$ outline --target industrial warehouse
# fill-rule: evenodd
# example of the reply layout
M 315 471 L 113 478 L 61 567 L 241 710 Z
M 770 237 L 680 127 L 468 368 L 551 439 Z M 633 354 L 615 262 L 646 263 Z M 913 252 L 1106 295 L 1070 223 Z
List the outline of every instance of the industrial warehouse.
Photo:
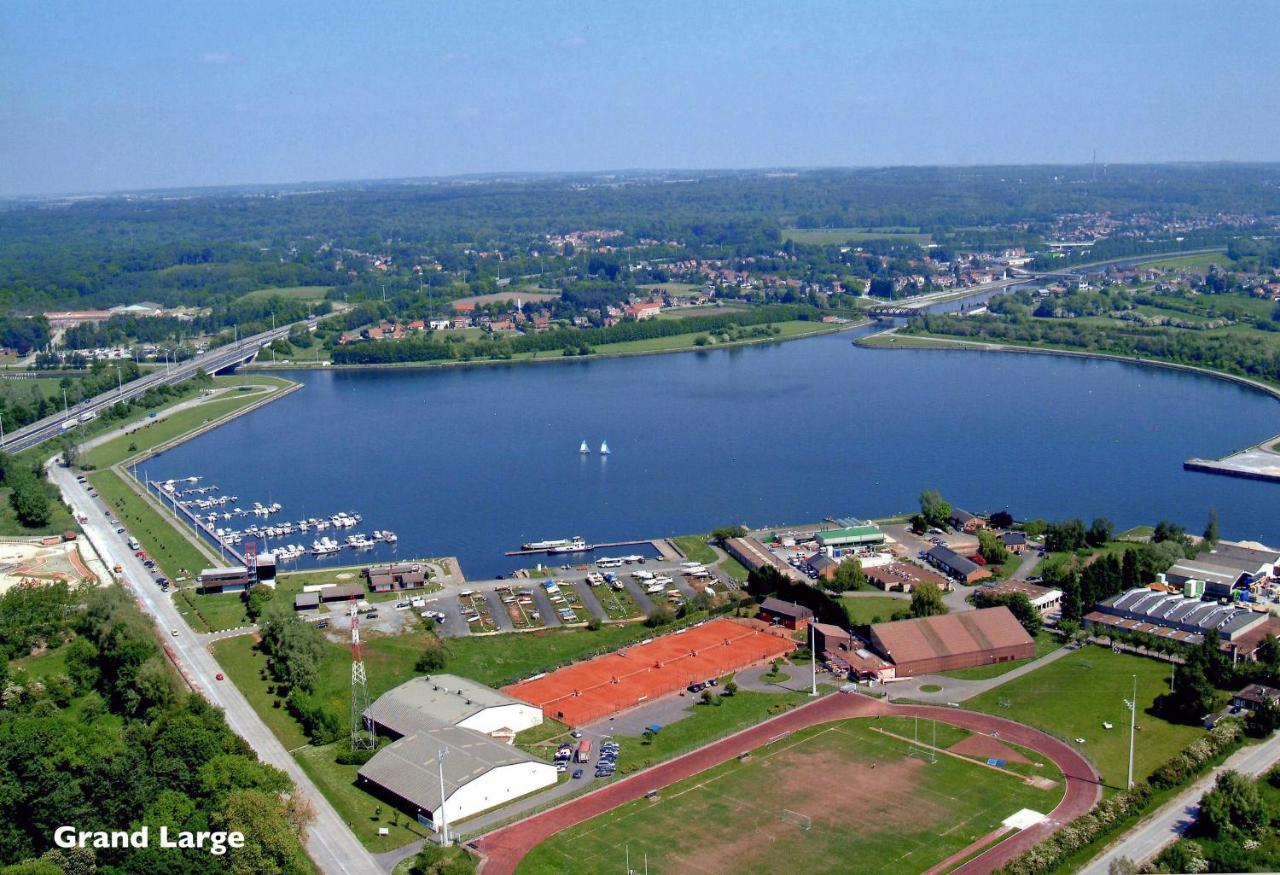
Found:
M 1035 642 L 1008 608 L 1001 606 L 972 611 L 875 624 L 870 627 L 870 646 L 885 659 L 893 663 L 897 677 L 928 674 L 1034 657 Z
M 450 675 L 414 678 L 380 697 L 364 713 L 379 734 L 395 738 L 358 770 L 359 786 L 393 803 L 436 827 L 443 820 L 451 824 L 557 782 L 556 767 L 511 745 L 517 732 L 543 723 L 541 710 L 476 682 Z

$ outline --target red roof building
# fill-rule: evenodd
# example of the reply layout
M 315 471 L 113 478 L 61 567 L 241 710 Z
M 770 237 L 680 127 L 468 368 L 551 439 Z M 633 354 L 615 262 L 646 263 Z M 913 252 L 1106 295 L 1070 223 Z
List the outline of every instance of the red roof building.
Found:
M 965 612 L 876 624 L 870 627 L 871 646 L 881 655 L 894 663 L 897 677 L 927 674 L 1034 657 L 1035 642 L 1008 608 L 1001 606 Z

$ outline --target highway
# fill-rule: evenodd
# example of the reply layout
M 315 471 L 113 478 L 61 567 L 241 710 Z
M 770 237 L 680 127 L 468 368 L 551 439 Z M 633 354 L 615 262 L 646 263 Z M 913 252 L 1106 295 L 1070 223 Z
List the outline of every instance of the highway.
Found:
M 152 387 L 175 384 L 187 379 L 200 370 L 212 374 L 252 358 L 260 349 L 278 338 L 287 336 L 292 324 L 266 331 L 226 346 L 216 348 L 189 360 L 158 369 L 120 387 L 82 401 L 63 412 L 45 418 L 6 435 L 0 443 L 0 450 L 13 454 L 28 449 L 62 433 L 64 423 L 89 414 L 96 414 L 101 410 L 120 401 L 126 401 L 143 394 Z M 315 319 L 303 324 L 313 327 Z
M 1108 875 L 1112 862 L 1124 857 L 1140 865 L 1156 855 L 1165 847 L 1180 837 L 1198 816 L 1200 798 L 1213 786 L 1218 774 L 1226 770 L 1234 770 L 1249 776 L 1258 776 L 1269 770 L 1280 758 L 1280 734 L 1276 734 L 1263 743 L 1243 748 L 1234 753 L 1219 767 L 1212 770 L 1131 830 L 1092 861 L 1082 871 L 1082 875 Z
M 77 481 L 71 470 L 49 463 L 48 473 L 77 517 L 88 518 L 81 524 L 85 534 L 108 567 L 122 566 L 122 581 L 135 597 L 141 608 L 154 619 L 161 639 L 168 644 L 181 673 L 210 702 L 223 710 L 230 728 L 249 743 L 261 759 L 287 773 L 300 794 L 311 804 L 316 816 L 308 830 L 307 850 L 325 875 L 369 875 L 383 870 L 230 680 L 217 680 L 221 670 L 210 651 L 203 647 L 194 631 L 184 621 L 168 596 L 154 584 L 152 576 L 126 544 L 127 533 L 118 535 L 107 514 L 107 508 L 89 495 L 86 487 Z

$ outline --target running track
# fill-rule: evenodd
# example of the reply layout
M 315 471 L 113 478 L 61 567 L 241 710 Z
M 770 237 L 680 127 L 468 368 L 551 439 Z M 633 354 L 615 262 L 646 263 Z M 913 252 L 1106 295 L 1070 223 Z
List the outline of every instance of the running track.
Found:
M 1101 795 L 1100 777 L 1091 764 L 1072 747 L 1042 732 L 1004 718 L 946 707 L 893 705 L 860 694 L 832 694 L 675 759 L 629 777 L 514 824 L 479 837 L 471 845 L 483 856 L 482 875 L 511 875 L 524 855 L 539 843 L 558 832 L 666 786 L 692 776 L 761 746 L 782 735 L 834 720 L 885 715 L 926 717 L 970 730 L 987 733 L 998 732 L 1000 738 L 1037 751 L 1055 763 L 1067 779 L 1063 799 L 1043 824 L 1018 832 L 953 871 L 953 875 L 984 875 L 998 868 L 1047 836 L 1057 827 L 1089 811 Z

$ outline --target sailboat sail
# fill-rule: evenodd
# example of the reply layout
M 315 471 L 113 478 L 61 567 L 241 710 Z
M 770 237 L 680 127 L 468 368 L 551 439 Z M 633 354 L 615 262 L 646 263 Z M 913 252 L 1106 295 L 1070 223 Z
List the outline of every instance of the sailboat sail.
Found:
M 611 452 L 608 446 L 607 441 L 602 442 L 599 453 L 603 455 L 607 455 Z
M 586 441 L 584 439 L 580 445 L 579 452 L 581 454 L 585 454 L 589 453 L 589 447 Z

